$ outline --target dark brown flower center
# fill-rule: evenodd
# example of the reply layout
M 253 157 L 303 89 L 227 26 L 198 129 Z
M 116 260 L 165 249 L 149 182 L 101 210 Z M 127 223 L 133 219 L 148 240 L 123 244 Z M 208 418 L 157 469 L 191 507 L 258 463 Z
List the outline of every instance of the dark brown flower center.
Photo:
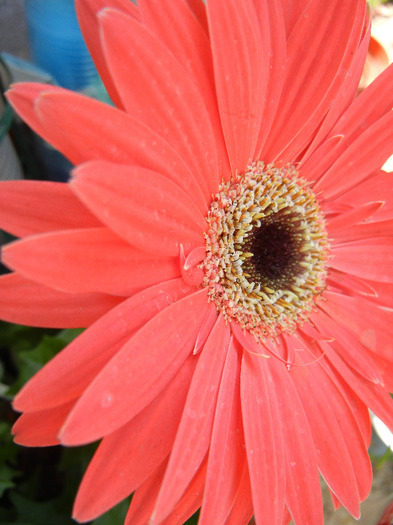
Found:
M 243 265 L 244 272 L 247 273 L 252 281 L 259 283 L 263 286 L 267 286 L 275 290 L 290 286 L 296 276 L 304 272 L 304 268 L 298 265 L 303 258 L 301 250 L 302 242 L 302 238 L 295 226 L 296 219 L 296 215 L 282 216 L 279 213 L 269 216 L 261 222 L 261 226 L 252 230 L 251 234 L 243 245 L 243 248 L 254 256 L 246 259 Z
M 282 168 L 257 162 L 251 165 L 245 174 L 237 175 L 234 181 L 222 184 L 219 192 L 214 199 L 207 219 L 209 227 L 206 236 L 206 246 L 207 256 L 202 265 L 205 272 L 204 285 L 209 288 L 209 295 L 228 321 L 235 320 L 245 329 L 249 330 L 258 338 L 275 335 L 281 331 L 293 331 L 299 323 L 303 322 L 315 306 L 315 300 L 325 287 L 328 244 L 324 219 L 314 195 L 304 180 L 300 179 L 295 169 L 290 167 Z

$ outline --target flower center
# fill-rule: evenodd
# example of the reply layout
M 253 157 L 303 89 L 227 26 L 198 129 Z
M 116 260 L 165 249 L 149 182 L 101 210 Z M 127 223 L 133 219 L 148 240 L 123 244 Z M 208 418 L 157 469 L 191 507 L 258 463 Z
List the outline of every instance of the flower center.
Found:
M 207 256 L 202 264 L 204 274 L 203 285 L 207 287 L 210 300 L 214 301 L 228 322 L 235 321 L 244 329 L 249 330 L 258 339 L 278 335 L 281 331 L 292 333 L 298 324 L 304 322 L 315 307 L 315 300 L 325 288 L 326 276 L 326 266 L 329 250 L 324 217 L 320 210 L 314 194 L 293 167 L 278 168 L 274 165 L 265 166 L 261 161 L 250 165 L 244 174 L 236 175 L 232 181 L 221 184 L 219 191 L 213 199 L 207 219 L 208 229 L 205 235 Z

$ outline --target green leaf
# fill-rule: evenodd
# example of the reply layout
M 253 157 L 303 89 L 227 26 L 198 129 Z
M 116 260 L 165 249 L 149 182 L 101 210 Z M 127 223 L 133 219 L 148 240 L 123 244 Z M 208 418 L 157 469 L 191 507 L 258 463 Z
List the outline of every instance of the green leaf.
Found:
M 119 525 L 123 524 L 127 513 L 130 502 L 130 498 L 126 499 L 112 509 L 97 519 L 93 521 L 92 525 Z
M 39 370 L 78 335 L 81 333 L 81 330 L 73 329 L 64 330 L 55 335 L 43 335 L 40 342 L 32 349 L 19 349 L 14 353 L 19 371 L 19 376 L 7 393 L 9 395 L 13 395 Z

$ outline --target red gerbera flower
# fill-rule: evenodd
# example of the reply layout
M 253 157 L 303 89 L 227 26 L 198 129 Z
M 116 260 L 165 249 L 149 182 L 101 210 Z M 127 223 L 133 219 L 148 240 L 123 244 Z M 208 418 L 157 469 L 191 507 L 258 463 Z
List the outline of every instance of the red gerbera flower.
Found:
M 370 438 L 369 407 L 393 429 L 392 279 L 393 275 L 393 199 L 391 174 L 379 170 L 393 150 L 393 68 L 389 68 L 356 99 L 369 39 L 369 21 L 365 0 L 208 0 L 206 6 L 199 0 L 140 0 L 138 7 L 127 0 L 77 0 L 82 30 L 116 108 L 52 86 L 20 84 L 9 93 L 9 100 L 29 124 L 77 165 L 69 185 L 45 182 L 5 182 L 1 188 L 1 224 L 13 234 L 25 238 L 6 247 L 2 259 L 15 272 L 1 278 L 1 314 L 5 320 L 48 327 L 84 327 L 88 328 L 29 382 L 15 399 L 14 408 L 23 412 L 14 429 L 17 442 L 27 445 L 81 444 L 103 439 L 84 477 L 75 504 L 75 518 L 82 522 L 96 517 L 134 491 L 126 524 L 180 524 L 201 506 L 200 524 L 244 524 L 254 513 L 257 524 L 281 524 L 290 515 L 297 525 L 323 523 L 319 472 L 328 484 L 334 501 L 359 517 L 359 505 L 369 492 L 372 477 L 367 448 Z

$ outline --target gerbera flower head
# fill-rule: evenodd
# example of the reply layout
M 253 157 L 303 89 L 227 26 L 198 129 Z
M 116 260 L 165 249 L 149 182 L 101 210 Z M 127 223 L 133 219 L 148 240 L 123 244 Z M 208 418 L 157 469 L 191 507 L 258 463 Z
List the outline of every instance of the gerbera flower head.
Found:
M 393 151 L 393 70 L 391 66 L 357 97 L 357 91 L 369 42 L 369 16 L 365 0 L 206 0 L 140 0 L 137 6 L 127 0 L 76 0 L 83 34 L 115 106 L 108 105 L 53 86 L 16 84 L 7 97 L 29 125 L 76 164 L 70 184 L 27 181 L 1 183 L 0 221 L 4 228 L 21 238 L 3 249 L 3 261 L 14 272 L 1 277 L 0 313 L 5 320 L 38 326 L 87 328 L 30 381 L 15 398 L 14 407 L 22 413 L 14 428 L 16 442 L 29 446 L 74 445 L 102 440 L 82 480 L 73 515 L 80 522 L 93 519 L 133 492 L 125 524 L 181 524 L 200 507 L 200 524 L 246 524 L 253 514 L 258 525 L 276 525 L 293 519 L 297 525 L 323 523 L 319 474 L 326 480 L 334 502 L 358 517 L 360 504 L 370 490 L 372 475 L 367 450 L 370 439 L 369 408 L 393 429 L 392 279 L 393 275 L 393 176 L 380 168 Z

